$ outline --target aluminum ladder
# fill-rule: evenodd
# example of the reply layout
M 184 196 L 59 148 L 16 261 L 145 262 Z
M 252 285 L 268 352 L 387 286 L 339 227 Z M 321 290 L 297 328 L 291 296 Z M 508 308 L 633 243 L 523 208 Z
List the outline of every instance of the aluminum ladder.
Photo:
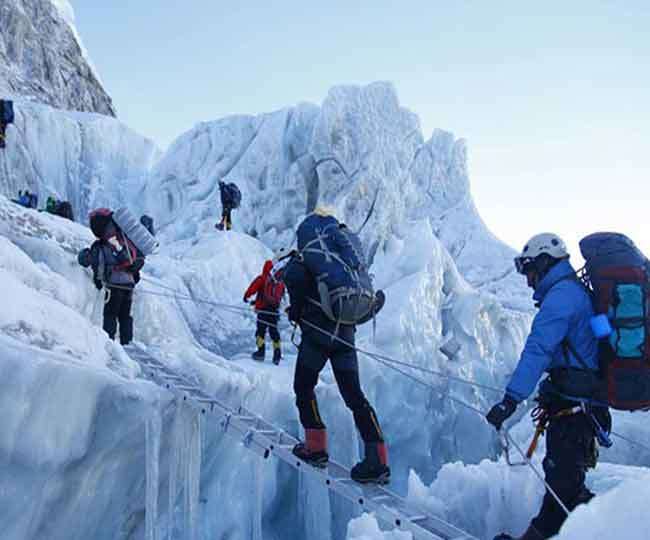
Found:
M 411 533 L 414 540 L 477 540 L 476 538 L 441 519 L 410 507 L 406 500 L 383 486 L 359 484 L 350 478 L 350 470 L 331 460 L 326 468 L 314 467 L 296 458 L 291 451 L 299 440 L 243 407 L 235 409 L 206 394 L 198 387 L 172 371 L 140 345 L 130 344 L 125 349 L 131 358 L 139 363 L 145 375 L 202 414 L 207 416 L 215 416 L 223 432 L 239 440 L 247 449 L 256 453 L 264 459 L 274 456 L 295 469 L 316 479 L 332 491 L 346 498 L 365 512 L 371 512 L 386 525 Z

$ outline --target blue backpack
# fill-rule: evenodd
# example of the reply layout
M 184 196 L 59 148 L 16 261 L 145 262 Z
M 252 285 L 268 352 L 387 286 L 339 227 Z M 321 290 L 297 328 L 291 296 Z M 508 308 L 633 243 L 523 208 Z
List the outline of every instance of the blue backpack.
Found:
M 315 302 L 329 319 L 339 324 L 354 325 L 363 323 L 369 320 L 378 312 L 375 294 L 360 240 L 356 234 L 340 223 L 334 217 L 312 214 L 305 219 L 298 228 L 297 233 L 298 250 L 306 266 L 315 278 L 320 302 Z

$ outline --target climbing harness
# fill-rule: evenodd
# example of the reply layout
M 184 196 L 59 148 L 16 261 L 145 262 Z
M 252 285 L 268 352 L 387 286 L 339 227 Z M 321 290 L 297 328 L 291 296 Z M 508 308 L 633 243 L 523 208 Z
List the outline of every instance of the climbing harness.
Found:
M 585 411 L 583 404 L 568 408 L 563 409 L 553 414 L 550 413 L 547 408 L 540 406 L 535 407 L 531 412 L 531 417 L 535 426 L 535 433 L 527 451 L 525 455 L 527 459 L 531 459 L 538 445 L 539 439 L 544 433 L 549 423 L 553 419 L 560 418 L 574 415 Z

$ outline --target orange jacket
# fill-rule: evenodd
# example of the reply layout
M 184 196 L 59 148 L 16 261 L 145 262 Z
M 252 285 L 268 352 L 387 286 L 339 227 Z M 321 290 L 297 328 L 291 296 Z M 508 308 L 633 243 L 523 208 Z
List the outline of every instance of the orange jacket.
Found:
M 254 294 L 256 294 L 255 307 L 256 310 L 264 310 L 269 307 L 265 301 L 264 294 L 264 288 L 268 279 L 271 277 L 271 273 L 273 268 L 273 264 L 271 260 L 267 260 L 264 264 L 262 274 L 256 277 L 249 286 L 244 295 L 244 300 L 246 301 Z M 281 284 L 282 289 L 284 292 L 284 284 Z

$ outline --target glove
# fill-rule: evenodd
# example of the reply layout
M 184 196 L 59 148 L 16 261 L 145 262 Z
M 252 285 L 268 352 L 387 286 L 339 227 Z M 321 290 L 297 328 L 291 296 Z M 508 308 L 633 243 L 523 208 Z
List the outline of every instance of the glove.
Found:
M 244 303 L 248 303 L 248 299 L 247 297 L 243 297 L 243 301 Z
M 123 247 L 120 243 L 116 236 L 110 237 L 107 241 L 117 252 L 121 251 Z
M 103 286 L 102 282 L 98 279 L 94 279 L 93 281 L 95 286 L 98 289 L 96 290 L 100 290 L 104 287 Z
M 300 319 L 300 313 L 299 313 L 297 308 L 296 308 L 292 305 L 291 305 L 287 307 L 285 311 L 290 321 L 295 323 L 299 323 Z
M 515 411 L 518 404 L 514 399 L 507 395 L 506 395 L 501 402 L 493 406 L 486 416 L 487 421 L 494 426 L 496 430 L 500 430 L 504 421 L 510 417 Z

